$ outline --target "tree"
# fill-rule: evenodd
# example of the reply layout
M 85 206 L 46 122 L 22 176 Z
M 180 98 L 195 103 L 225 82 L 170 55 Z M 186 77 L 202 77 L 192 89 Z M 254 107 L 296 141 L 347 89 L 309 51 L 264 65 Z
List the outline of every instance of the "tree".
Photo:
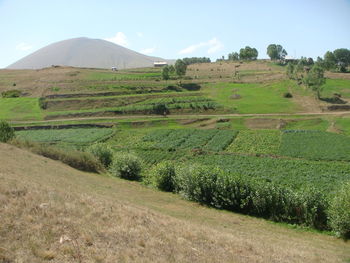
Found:
M 294 79 L 294 73 L 295 65 L 293 63 L 289 62 L 286 69 L 286 73 L 289 78 L 290 79 Z
M 186 73 L 187 65 L 183 60 L 179 59 L 177 60 L 176 61 L 175 66 L 175 70 L 176 74 L 180 77 L 185 75 Z
M 269 59 L 274 60 L 283 59 L 287 54 L 286 50 L 280 45 L 276 44 L 270 44 L 267 48 L 267 55 L 271 58 Z
M 320 99 L 320 94 L 322 90 L 322 85 L 325 83 L 324 72 L 323 68 L 318 65 L 316 65 L 311 68 L 311 69 L 307 74 L 303 80 L 304 84 L 308 87 L 312 89 L 316 94 L 318 99 Z
M 324 69 L 327 70 L 329 70 L 336 67 L 336 59 L 333 52 L 329 51 L 327 51 L 324 56 L 323 64 L 322 64 Z
M 341 48 L 342 49 L 338 49 L 334 50 L 333 55 L 334 53 L 335 60 L 340 71 L 342 72 L 346 72 L 346 68 L 350 65 L 350 51 L 349 49 Z
M 175 72 L 175 69 L 173 65 L 168 66 L 169 69 L 169 73 L 172 74 Z
M 257 49 L 246 46 L 245 48 L 241 48 L 239 54 L 240 59 L 247 60 L 256 60 L 258 56 L 258 52 Z
M 237 52 L 233 52 L 229 54 L 228 55 L 228 60 L 231 61 L 235 61 L 239 60 L 239 54 Z
M 169 73 L 170 71 L 168 66 L 164 66 L 162 69 L 161 75 L 162 73 L 162 79 L 164 80 L 168 80 L 170 77 Z
M 0 142 L 6 142 L 15 137 L 14 129 L 5 121 L 0 121 Z
M 204 57 L 192 57 L 190 58 L 183 58 L 183 61 L 188 65 L 198 63 L 209 63 L 211 62 L 210 58 Z

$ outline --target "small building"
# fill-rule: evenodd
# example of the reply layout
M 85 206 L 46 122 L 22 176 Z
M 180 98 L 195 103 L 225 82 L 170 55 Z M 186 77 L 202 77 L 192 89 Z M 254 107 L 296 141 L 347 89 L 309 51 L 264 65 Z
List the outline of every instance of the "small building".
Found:
M 163 61 L 158 61 L 154 62 L 154 67 L 161 67 L 166 66 L 169 64 L 167 62 Z

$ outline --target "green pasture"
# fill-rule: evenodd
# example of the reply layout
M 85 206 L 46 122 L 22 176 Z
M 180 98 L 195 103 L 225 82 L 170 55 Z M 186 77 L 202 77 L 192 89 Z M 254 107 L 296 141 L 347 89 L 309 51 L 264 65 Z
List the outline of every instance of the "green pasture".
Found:
M 290 81 L 283 81 L 269 84 L 257 84 L 251 83 L 247 84 L 235 83 L 220 83 L 209 85 L 206 88 L 207 95 L 230 110 L 235 110 L 239 113 L 292 113 L 298 111 L 299 107 L 290 99 L 283 97 L 283 93 L 288 92 L 288 87 L 296 84 Z M 231 97 L 235 94 L 238 94 L 241 98 L 235 99 Z
M 38 99 L 36 98 L 26 98 L 22 97 L 20 98 L 0 98 L 0 119 L 11 120 L 39 120 L 43 119 L 43 113 L 39 106 Z

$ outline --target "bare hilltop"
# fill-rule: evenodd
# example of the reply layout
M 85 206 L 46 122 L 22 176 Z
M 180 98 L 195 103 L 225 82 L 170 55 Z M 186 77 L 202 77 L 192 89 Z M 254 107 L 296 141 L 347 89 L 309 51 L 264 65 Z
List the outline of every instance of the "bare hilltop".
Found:
M 9 69 L 39 69 L 52 66 L 53 65 L 78 67 L 89 68 L 108 68 L 115 67 L 118 69 L 147 67 L 153 66 L 154 61 L 165 61 L 164 59 L 156 57 L 147 56 L 105 40 L 97 39 L 92 39 L 83 37 L 60 41 L 46 46 L 12 64 L 7 67 Z

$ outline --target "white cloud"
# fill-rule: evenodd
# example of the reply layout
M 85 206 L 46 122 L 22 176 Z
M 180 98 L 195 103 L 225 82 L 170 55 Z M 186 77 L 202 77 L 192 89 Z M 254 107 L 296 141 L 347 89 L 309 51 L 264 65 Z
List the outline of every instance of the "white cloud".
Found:
M 138 32 L 136 33 L 139 38 L 140 36 L 140 38 L 144 36 L 144 34 L 142 32 Z
M 17 45 L 16 48 L 18 50 L 22 51 L 26 51 L 32 49 L 32 46 L 26 43 L 21 43 Z
M 105 38 L 105 40 L 109 41 L 122 46 L 126 46 L 125 47 L 129 45 L 128 39 L 127 39 L 126 35 L 122 32 L 117 32 L 116 35 L 110 38 Z
M 156 48 L 154 47 L 152 48 L 146 48 L 140 51 L 140 53 L 147 54 L 151 54 L 155 52 Z
M 223 44 L 215 37 L 214 38 L 206 42 L 202 42 L 197 44 L 192 45 L 186 48 L 179 51 L 179 54 L 190 54 L 196 51 L 201 48 L 207 48 L 207 53 L 210 54 L 214 53 L 221 50 L 223 48 Z

